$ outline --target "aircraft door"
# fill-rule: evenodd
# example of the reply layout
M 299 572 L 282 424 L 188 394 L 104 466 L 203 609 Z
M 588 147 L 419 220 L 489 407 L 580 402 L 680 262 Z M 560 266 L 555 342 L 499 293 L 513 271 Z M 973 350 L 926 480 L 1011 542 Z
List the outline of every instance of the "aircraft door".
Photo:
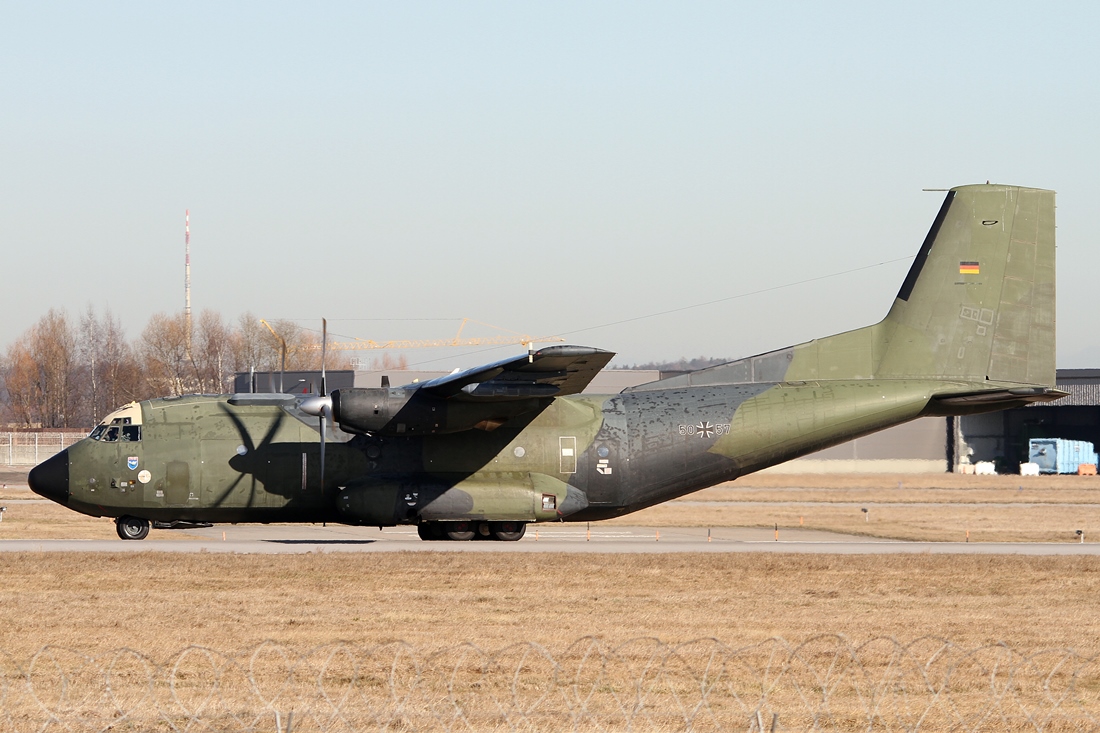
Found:
M 603 422 L 592 444 L 585 453 L 585 457 L 587 465 L 585 490 L 591 506 L 620 504 L 620 490 L 622 483 L 622 477 L 627 468 L 624 454 L 622 449 L 626 434 L 626 421 L 621 398 L 616 397 L 605 403 L 603 411 Z
M 253 457 L 237 439 L 202 440 L 200 444 L 201 466 L 201 489 L 202 503 L 204 507 L 233 508 L 266 506 L 266 492 L 261 481 L 266 467 L 266 459 Z

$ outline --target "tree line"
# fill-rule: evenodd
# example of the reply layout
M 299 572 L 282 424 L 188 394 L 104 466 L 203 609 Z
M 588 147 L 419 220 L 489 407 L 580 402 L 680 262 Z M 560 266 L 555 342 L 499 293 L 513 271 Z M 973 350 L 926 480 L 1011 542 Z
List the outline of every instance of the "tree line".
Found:
M 118 318 L 109 311 L 99 312 L 91 306 L 77 318 L 61 310 L 52 309 L 9 346 L 0 361 L 0 422 L 12 427 L 37 428 L 85 428 L 96 424 L 106 414 L 129 401 L 196 393 L 227 393 L 233 390 L 234 374 L 252 369 L 263 372 L 279 372 L 284 351 L 279 336 L 286 342 L 286 370 L 315 370 L 321 367 L 320 334 L 285 319 L 270 322 L 276 336 L 249 312 L 228 323 L 218 312 L 206 310 L 193 319 L 189 335 L 185 314 L 155 314 L 137 339 L 127 340 Z M 326 366 L 331 369 L 349 368 L 349 360 L 342 352 L 329 353 Z M 383 357 L 385 368 L 400 368 L 403 361 Z

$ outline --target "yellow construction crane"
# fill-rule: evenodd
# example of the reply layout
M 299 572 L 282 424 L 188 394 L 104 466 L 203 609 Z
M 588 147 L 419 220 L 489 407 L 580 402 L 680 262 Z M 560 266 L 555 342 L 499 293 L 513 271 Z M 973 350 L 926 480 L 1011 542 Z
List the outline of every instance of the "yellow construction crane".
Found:
M 466 325 L 471 322 L 503 331 L 508 330 L 468 318 L 463 318 L 455 336 L 449 339 L 423 340 L 394 340 L 381 342 L 365 339 L 341 342 L 330 342 L 327 348 L 337 350 L 397 350 L 419 348 L 430 348 L 462 346 L 529 344 L 535 341 L 542 342 L 560 342 L 564 340 L 557 337 L 544 337 L 538 338 L 514 332 L 498 336 L 470 338 L 462 338 L 462 333 Z

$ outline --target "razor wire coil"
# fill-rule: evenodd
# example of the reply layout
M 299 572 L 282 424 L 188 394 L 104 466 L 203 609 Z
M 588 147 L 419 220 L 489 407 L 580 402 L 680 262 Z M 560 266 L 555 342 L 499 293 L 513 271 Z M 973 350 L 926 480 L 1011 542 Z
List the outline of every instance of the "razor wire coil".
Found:
M 194 644 L 160 659 L 128 647 L 93 656 L 71 648 L 45 645 L 21 663 L 0 651 L 0 731 L 258 731 L 282 733 L 369 731 L 945 731 L 1100 731 L 1100 657 L 1060 648 L 1025 654 L 999 643 L 968 650 L 930 636 L 906 643 L 888 637 L 856 644 L 840 636 L 822 634 L 794 644 L 778 638 L 735 648 L 713 638 L 673 644 L 646 637 L 615 644 L 585 636 L 556 652 L 534 643 L 519 643 L 489 652 L 470 642 L 428 653 L 399 640 L 373 647 L 340 642 L 305 650 L 270 641 L 234 654 Z

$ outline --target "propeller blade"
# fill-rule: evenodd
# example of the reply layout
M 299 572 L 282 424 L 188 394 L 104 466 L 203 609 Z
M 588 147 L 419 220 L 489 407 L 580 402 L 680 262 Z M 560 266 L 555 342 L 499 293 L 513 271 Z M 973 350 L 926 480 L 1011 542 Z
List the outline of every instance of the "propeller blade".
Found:
M 332 400 L 327 394 L 326 373 L 327 327 L 327 320 L 322 317 L 322 352 L 321 375 L 321 387 L 320 396 L 322 402 L 320 412 L 320 479 L 322 493 L 324 489 L 325 471 L 326 432 L 328 416 L 331 412 Z
M 324 488 L 325 472 L 326 436 L 326 431 L 328 410 L 323 408 L 320 417 L 320 479 L 321 491 L 323 492 Z
M 320 393 L 322 397 L 327 396 L 326 381 L 326 372 L 325 368 L 326 364 L 327 332 L 327 320 L 323 318 L 322 321 L 322 352 L 321 375 L 321 389 Z

